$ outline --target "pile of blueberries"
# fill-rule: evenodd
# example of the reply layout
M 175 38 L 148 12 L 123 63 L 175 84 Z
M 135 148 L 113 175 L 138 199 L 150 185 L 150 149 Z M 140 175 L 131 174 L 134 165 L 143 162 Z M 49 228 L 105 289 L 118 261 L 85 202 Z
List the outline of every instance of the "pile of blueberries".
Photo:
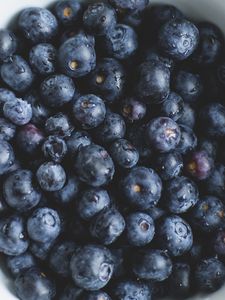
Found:
M 5 264 L 15 281 L 14 290 L 20 300 L 145 300 L 158 299 L 165 296 L 182 300 L 196 293 L 210 293 L 219 289 L 225 282 L 225 56 L 225 43 L 220 29 L 208 22 L 192 23 L 180 10 L 170 5 L 151 5 L 148 0 L 111 0 L 107 2 L 89 3 L 72 0 L 59 0 L 50 8 L 26 8 L 20 13 L 14 30 L 0 29 L 0 248 Z

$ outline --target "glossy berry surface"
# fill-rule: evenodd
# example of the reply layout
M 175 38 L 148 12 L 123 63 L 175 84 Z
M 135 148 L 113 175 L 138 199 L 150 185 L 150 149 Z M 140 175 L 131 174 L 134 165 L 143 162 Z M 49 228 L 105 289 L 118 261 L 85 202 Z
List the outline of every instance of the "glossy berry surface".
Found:
M 156 170 L 160 176 L 162 180 L 169 180 L 177 177 L 181 174 L 183 167 L 183 161 L 182 157 L 179 153 L 175 151 L 172 151 L 168 153 L 163 153 L 159 154 L 156 158 L 155 165 Z
M 32 117 L 32 110 L 31 105 L 27 102 L 21 99 L 17 98 L 16 97 L 13 101 L 5 103 L 3 109 L 4 116 L 10 120 L 13 124 L 18 125 L 23 125 L 28 124 Z
M 63 138 L 55 136 L 49 136 L 45 141 L 42 146 L 42 150 L 46 159 L 49 159 L 57 163 L 60 163 L 63 159 L 67 153 L 67 147 L 66 143 Z
M 168 117 L 174 120 L 175 121 L 179 120 L 179 119 L 182 115 L 184 111 L 184 103 L 182 98 L 181 97 L 181 96 L 174 92 L 170 92 L 170 93 L 164 102 L 162 103 L 161 112 L 163 116 Z
M 126 120 L 132 123 L 132 122 L 136 122 L 142 119 L 143 119 L 146 114 L 146 110 L 147 110 L 145 103 L 141 102 L 138 98 L 135 97 L 131 98 L 131 97 L 124 100 L 123 101 L 121 105 L 121 113 Z

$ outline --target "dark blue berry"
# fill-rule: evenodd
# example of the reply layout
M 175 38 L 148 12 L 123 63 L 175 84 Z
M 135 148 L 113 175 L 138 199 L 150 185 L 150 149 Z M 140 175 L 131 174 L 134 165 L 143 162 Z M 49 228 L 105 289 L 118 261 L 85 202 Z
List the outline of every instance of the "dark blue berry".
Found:
M 66 139 L 67 149 L 68 147 L 68 153 L 69 153 L 71 157 L 73 157 L 77 154 L 79 149 L 82 147 L 90 145 L 92 143 L 91 138 L 91 137 L 87 132 L 83 131 L 73 131 L 71 135 Z
M 113 299 L 118 300 L 126 300 L 130 299 L 141 300 L 147 300 L 151 299 L 151 292 L 146 284 L 140 281 L 134 281 L 130 280 L 126 279 L 128 280 L 122 280 L 116 283 L 116 284 L 112 289 Z
M 82 3 L 78 2 L 80 1 L 68 0 L 65 0 L 61 1 L 57 1 L 55 5 L 54 10 L 56 16 L 59 22 L 65 26 L 72 26 L 78 21 L 81 19 L 82 11 L 83 10 Z
M 187 103 L 184 103 L 184 106 L 183 113 L 178 120 L 178 124 L 184 125 L 189 127 L 193 129 L 195 125 L 196 121 L 196 113 L 192 107 Z
M 13 32 L 9 31 L 11 30 L 2 29 L 1 31 L 0 29 L 0 61 L 3 62 L 9 60 L 15 53 L 17 49 L 17 39 Z
M 61 112 L 58 113 L 54 115 L 52 115 L 46 120 L 45 125 L 45 130 L 49 135 L 53 135 L 66 136 L 70 136 L 74 128 L 69 119 L 67 115 Z
M 141 10 L 145 9 L 148 5 L 149 4 L 149 0 L 135 0 L 137 1 L 129 0 L 110 0 L 110 3 L 114 6 L 119 10 L 129 10 L 127 11 L 134 10 Z M 141 298 L 140 300 L 142 300 Z
M 63 138 L 56 136 L 49 136 L 45 141 L 42 146 L 42 150 L 44 154 L 45 158 L 53 161 L 57 163 L 60 163 L 64 158 L 67 153 L 67 147 L 66 143 Z
M 7 174 L 5 173 L 9 172 L 14 163 L 15 159 L 15 157 L 13 149 L 11 145 L 7 142 L 3 140 L 0 140 L 0 175 Z
M 46 260 L 48 257 L 53 246 L 55 241 L 51 241 L 53 240 L 46 242 L 37 242 L 31 241 L 29 249 L 33 255 L 41 261 L 46 261 Z
M 32 254 L 30 252 L 26 252 L 22 254 L 17 256 L 8 256 L 6 261 L 7 265 L 7 268 L 10 270 L 11 274 L 15 276 L 22 273 L 28 269 L 29 269 L 36 266 L 36 261 Z
M 132 123 L 132 122 L 136 122 L 141 120 L 142 119 L 143 119 L 146 114 L 147 108 L 145 104 L 146 103 L 141 102 L 138 98 L 134 97 L 131 97 L 124 99 L 121 104 L 121 113 L 126 120 Z
M 4 118 L 0 118 L 0 139 L 4 139 L 2 140 L 8 141 L 14 138 L 16 131 L 16 126 L 9 121 Z
M 177 152 L 178 152 L 184 155 L 191 151 L 195 149 L 197 145 L 197 138 L 193 130 L 189 127 L 185 125 L 180 125 L 180 129 L 181 135 L 180 140 L 176 148 Z
M 208 195 L 213 195 L 222 199 L 223 199 L 225 188 L 225 166 L 222 164 L 217 164 L 213 170 L 212 171 L 209 177 L 205 180 L 204 181 L 204 189 L 205 193 L 210 194 Z
M 0 88 L 0 115 L 3 115 L 3 107 L 6 102 L 9 102 L 14 100 L 16 96 L 15 95 L 12 91 L 9 90 L 4 88 Z
M 83 290 L 72 284 L 68 284 L 63 291 L 60 297 L 60 300 L 79 300 L 82 294 L 83 294 Z M 61 3 L 61 0 L 60 1 Z
M 111 297 L 110 299 L 109 295 L 102 291 L 96 291 L 94 292 L 88 292 L 83 294 L 85 295 L 82 295 L 81 300 L 111 300 Z
M 179 119 L 182 115 L 184 112 L 184 102 L 180 95 L 174 92 L 170 92 L 170 93 L 166 99 L 162 104 L 161 109 L 161 115 L 172 119 L 175 121 L 179 120 Z

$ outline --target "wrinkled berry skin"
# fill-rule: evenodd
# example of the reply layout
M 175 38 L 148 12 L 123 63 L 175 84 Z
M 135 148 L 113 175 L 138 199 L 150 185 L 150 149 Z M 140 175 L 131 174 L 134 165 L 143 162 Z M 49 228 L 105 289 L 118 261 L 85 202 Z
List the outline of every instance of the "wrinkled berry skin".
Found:
M 138 162 L 139 158 L 139 154 L 137 150 L 128 140 L 123 139 L 119 139 L 115 141 L 114 141 L 112 145 L 110 147 L 109 151 L 115 163 L 116 163 L 123 168 L 127 168 L 129 169 L 135 166 Z
M 146 249 L 144 250 L 139 250 L 136 254 L 133 263 L 133 271 L 138 278 L 149 280 L 159 281 L 163 281 L 167 278 L 168 278 L 172 271 L 172 262 L 169 256 L 165 251 L 161 250 L 158 250 Z
M 29 217 L 27 223 L 27 231 L 30 238 L 34 241 L 44 243 L 48 243 L 51 241 L 55 240 L 59 234 L 61 229 L 61 224 L 60 219 L 58 214 L 55 210 L 45 207 L 41 208 L 39 208 L 34 211 Z
M 58 108 L 69 102 L 73 99 L 76 90 L 72 79 L 66 76 L 61 74 L 62 75 L 53 75 L 45 79 L 42 83 L 40 89 L 41 96 L 43 97 L 43 103 L 48 106 L 54 108 Z
M 26 38 L 34 44 L 45 42 L 49 41 L 53 39 L 57 33 L 58 29 L 58 24 L 57 20 L 53 14 L 48 10 L 43 8 L 31 7 L 32 8 L 27 8 L 23 10 L 20 14 L 19 18 L 18 23 L 19 28 Z
M 113 299 L 118 300 L 136 299 L 141 300 L 147 300 L 151 299 L 151 292 L 147 285 L 144 283 L 140 281 L 124 280 L 117 282 L 113 289 L 112 288 Z
M 15 256 L 23 254 L 28 249 L 29 243 L 28 239 L 26 238 L 25 227 L 24 221 L 21 216 L 17 215 L 10 215 L 12 216 L 6 218 L 2 218 L 0 222 L 0 252 L 10 256 Z
M 62 189 L 66 181 L 66 174 L 62 166 L 53 162 L 46 162 L 41 165 L 38 169 L 36 174 L 38 182 L 42 190 L 52 192 Z
M 83 23 L 85 28 L 91 33 L 95 35 L 103 35 L 108 33 L 114 27 L 115 27 L 117 21 L 116 18 L 116 13 L 114 9 L 109 5 L 108 4 L 103 2 L 98 2 L 100 3 L 94 3 L 89 5 L 87 9 L 85 11 L 83 17 Z
M 136 122 L 142 119 L 143 119 L 146 114 L 147 108 L 145 103 L 141 102 L 138 98 L 134 97 L 129 97 L 122 101 L 121 106 L 121 113 L 126 120 L 131 123 Z
M 127 25 L 121 24 L 117 24 L 116 26 L 106 33 L 108 34 L 104 36 L 104 44 L 103 44 L 107 55 L 105 56 L 113 57 L 117 59 L 122 60 L 127 59 L 135 53 L 138 47 L 138 40 L 137 35 L 133 28 Z
M 6 174 L 10 169 L 12 166 L 15 160 L 15 157 L 13 149 L 11 145 L 7 142 L 3 140 L 0 140 L 0 175 Z
M 34 177 L 31 171 L 27 170 L 20 169 L 10 174 L 4 182 L 3 186 L 4 198 L 7 204 L 12 208 L 20 212 L 28 211 L 38 205 L 42 195 L 39 189 L 34 181 Z
M 168 182 L 165 188 L 165 196 L 164 194 L 165 199 L 164 200 L 169 211 L 176 214 L 185 213 L 197 203 L 199 198 L 199 194 L 197 186 L 193 181 L 186 177 L 182 176 L 175 178 Z
M 213 161 L 205 151 L 196 151 L 191 154 L 186 163 L 186 170 L 190 176 L 191 175 L 194 178 L 198 180 L 203 180 L 209 177 L 211 173 L 214 166 Z
M 191 249 L 193 242 L 193 237 L 192 230 L 190 226 L 185 220 L 178 216 L 174 215 L 166 217 L 161 221 L 161 222 L 157 229 L 156 235 L 158 239 L 159 244 L 163 249 L 168 250 L 171 255 L 174 256 L 180 256 L 187 252 Z
M 121 185 L 121 190 L 127 202 L 136 207 L 145 210 L 157 204 L 161 196 L 162 184 L 161 180 L 155 171 L 152 169 L 144 167 L 136 167 L 131 170 L 128 173 L 122 180 Z
M 153 60 L 142 63 L 139 67 L 137 73 L 137 81 L 136 92 L 137 96 L 142 97 L 145 102 L 149 104 L 154 103 L 161 103 L 166 99 L 169 94 L 170 90 L 170 70 L 163 63 Z
M 200 115 L 200 125 L 204 131 L 209 137 L 216 138 L 223 138 L 225 135 L 225 108 L 222 104 L 213 102 L 215 103 L 213 103 L 209 104 L 202 109 Z
M 101 243 L 105 245 L 109 245 L 111 244 L 121 235 L 125 228 L 125 221 L 123 217 L 118 210 L 111 208 L 113 209 L 107 209 L 107 208 L 103 210 L 92 220 L 90 227 L 90 232 L 92 236 L 98 239 Z
M 29 269 L 36 266 L 36 262 L 35 259 L 30 252 L 26 252 L 22 254 L 17 256 L 8 256 L 6 261 L 7 267 L 10 271 L 12 275 L 17 276 L 17 275 L 22 273 L 28 269 Z
M 183 161 L 182 157 L 178 152 L 174 151 L 167 153 L 162 153 L 158 155 L 157 154 L 156 160 L 154 165 L 156 170 L 161 178 L 162 179 L 166 181 L 177 177 L 178 176 L 179 176 L 183 168 Z
M 221 227 L 224 222 L 225 218 L 225 207 L 224 205 L 219 198 L 212 196 L 203 196 L 197 204 L 193 209 L 191 213 L 191 220 L 194 225 L 199 229 L 204 232 L 212 232 L 217 229 Z
M 89 95 L 84 95 L 78 98 L 73 105 L 73 116 L 75 120 L 76 121 L 80 124 L 83 129 L 90 129 L 94 128 L 98 126 L 104 121 L 106 113 L 106 108 L 104 103 L 102 99 L 92 94 L 87 94 Z
M 124 120 L 121 115 L 118 114 L 107 110 L 105 118 L 102 124 L 95 130 L 95 135 L 98 142 L 104 145 L 108 145 L 110 143 L 114 142 L 115 140 L 123 138 L 125 134 L 126 130 L 126 125 Z
M 111 158 L 106 150 L 102 147 L 98 145 L 92 144 L 91 145 L 84 147 L 80 149 L 75 160 L 75 170 L 80 180 L 94 187 L 99 187 L 103 185 L 108 184 L 112 179 L 115 171 L 114 164 Z
M 223 48 L 223 36 L 221 30 L 215 25 L 209 22 L 202 22 L 198 24 L 199 36 L 199 44 L 197 48 L 193 54 L 190 58 L 194 63 L 204 67 L 209 66 L 217 62 L 221 55 Z
M 94 291 L 104 287 L 108 283 L 111 278 L 113 273 L 114 265 L 113 258 L 111 252 L 107 249 L 101 246 L 95 245 L 86 245 L 76 249 L 74 254 L 71 259 L 70 266 L 72 273 L 72 277 L 74 281 L 75 285 L 86 290 Z
M 139 10 L 143 10 L 148 6 L 149 2 L 149 0 L 138 0 L 134 1 L 130 0 L 110 0 L 110 3 L 116 8 L 123 11 L 123 10 L 128 11 Z
M 38 128 L 34 125 L 30 123 L 22 127 L 17 131 L 16 139 L 17 145 L 23 155 L 27 155 L 32 156 L 37 155 L 39 150 L 41 149 L 41 144 L 43 143 L 44 139 L 44 135 L 43 131 Z
M 225 266 L 221 261 L 216 258 L 206 258 L 208 259 L 203 259 L 197 264 L 194 276 L 195 282 L 195 284 L 199 291 L 203 292 L 210 293 L 214 292 L 221 288 L 225 281 Z
M 87 81 L 90 91 L 100 96 L 109 104 L 117 100 L 122 94 L 124 89 L 126 76 L 125 70 L 122 65 L 116 59 L 112 58 L 103 58 L 98 61 L 94 70 L 90 74 L 87 79 Z
M 140 247 L 149 244 L 152 240 L 154 236 L 155 232 L 155 228 L 153 219 L 147 214 L 145 213 L 138 212 L 130 214 L 129 214 L 126 219 L 126 237 L 129 244 Z
M 58 274 L 67 279 L 70 275 L 70 260 L 76 248 L 76 246 L 74 242 L 70 241 L 66 241 L 59 243 L 52 248 L 49 260 L 50 267 Z
M 60 23 L 65 26 L 69 26 L 73 25 L 81 19 L 82 12 L 83 8 L 81 3 L 77 1 L 71 0 L 64 0 L 62 1 L 57 1 L 54 8 L 54 11 L 57 18 Z
M 13 56 L 17 49 L 17 39 L 13 32 L 12 32 L 9 30 L 5 29 L 1 29 L 0 32 L 0 61 L 3 62 L 7 61 Z
M 3 108 L 4 116 L 10 120 L 13 124 L 21 126 L 27 124 L 31 120 L 32 116 L 32 109 L 31 105 L 27 102 L 21 99 L 17 98 L 16 97 L 13 101 L 7 102 L 5 103 Z
M 56 136 L 49 136 L 45 141 L 42 146 L 42 150 L 46 159 L 48 159 L 54 161 L 55 163 L 59 163 L 63 160 L 67 153 L 67 146 L 63 138 Z
M 70 136 L 66 139 L 67 149 L 68 147 L 68 152 L 71 157 L 73 157 L 77 154 L 79 149 L 82 147 L 90 145 L 92 142 L 90 135 L 87 132 L 83 131 L 73 131 Z
M 180 126 L 181 135 L 180 140 L 176 148 L 177 152 L 184 155 L 191 151 L 195 149 L 197 145 L 197 138 L 193 130 L 189 127 L 185 125 L 180 125 L 179 128 Z
M 30 88 L 33 82 L 34 78 L 33 72 L 28 64 L 22 57 L 18 55 L 13 55 L 10 61 L 4 63 L 1 67 L 1 77 L 4 82 L 12 89 L 17 92 L 23 92 Z
M 170 93 L 166 99 L 162 104 L 161 109 L 161 115 L 172 119 L 175 121 L 179 120 L 179 119 L 182 115 L 184 111 L 184 102 L 181 96 L 174 92 L 170 92 Z
M 52 45 L 47 43 L 42 43 L 35 46 L 30 50 L 29 57 L 29 61 L 31 66 L 35 73 L 45 76 L 49 75 L 55 72 L 56 68 L 56 64 L 57 52 L 56 48 Z
M 16 131 L 16 126 L 9 121 L 4 118 L 0 118 L 0 139 L 2 139 L 6 141 L 9 141 L 14 138 Z
M 106 190 L 99 188 L 89 188 L 84 191 L 81 195 L 78 200 L 78 204 L 77 209 L 79 214 L 81 218 L 85 220 L 89 220 L 98 214 L 98 213 L 111 204 L 111 200 Z
M 153 119 L 147 124 L 146 131 L 146 135 L 147 143 L 153 147 L 160 152 L 168 152 L 175 149 L 179 142 L 181 137 L 181 132 L 179 127 L 178 124 L 171 119 L 166 117 L 159 117 L 154 119 Z
M 93 43 L 86 37 L 82 33 L 77 35 L 65 41 L 60 47 L 58 53 L 58 61 L 62 72 L 70 77 L 75 78 L 83 77 L 89 73 L 95 68 L 96 64 L 96 55 Z
M 158 40 L 158 44 L 163 54 L 177 60 L 183 60 L 188 58 L 194 51 L 197 47 L 199 40 L 199 32 L 197 28 L 194 24 L 187 20 L 182 18 L 176 18 L 178 19 L 173 19 L 167 22 L 160 30 Z
M 199 74 L 195 74 L 185 71 L 179 71 L 175 76 L 173 82 L 173 86 L 175 91 L 181 96 L 183 100 L 187 103 L 193 104 L 197 102 L 201 96 L 203 91 L 203 85 L 202 80 Z
M 56 292 L 56 288 L 54 282 L 49 279 L 46 275 L 39 270 L 35 268 L 30 268 L 32 269 L 29 269 L 23 273 L 18 275 L 15 281 L 15 287 L 17 296 L 21 299 L 37 300 L 38 299 L 52 300 L 55 296 Z

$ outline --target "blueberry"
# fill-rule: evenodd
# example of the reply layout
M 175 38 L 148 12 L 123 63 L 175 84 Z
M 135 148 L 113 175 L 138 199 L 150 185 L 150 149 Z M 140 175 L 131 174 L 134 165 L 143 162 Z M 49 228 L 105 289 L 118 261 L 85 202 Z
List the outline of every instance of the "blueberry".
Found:
M 145 49 L 142 55 L 142 61 L 144 62 L 151 61 L 155 61 L 164 64 L 165 66 L 166 67 L 172 71 L 174 68 L 175 63 L 174 63 L 173 59 L 172 59 L 168 57 L 162 56 L 158 48 L 156 47 L 153 47 Z M 153 9 L 159 7 L 159 5 L 155 6 L 157 7 L 151 8 Z
M 223 42 L 224 44 L 222 32 L 220 30 L 217 26 L 209 22 L 202 22 L 198 24 L 199 34 L 199 44 L 197 48 L 191 57 L 191 60 L 196 64 L 202 66 L 208 66 L 213 64 L 217 62 L 220 57 L 222 53 L 223 47 Z
M 222 104 L 214 102 L 214 103 L 209 104 L 204 107 L 203 108 L 200 113 L 200 127 L 205 131 L 202 131 L 208 135 L 208 136 L 213 138 L 213 139 L 217 138 L 221 138 L 225 136 L 225 108 Z
M 117 240 L 120 235 L 121 235 L 125 228 L 125 221 L 123 217 L 117 209 L 111 208 L 106 208 L 103 210 L 101 210 L 91 222 L 90 227 L 90 232 L 93 237 L 99 240 L 102 244 L 107 245 L 111 244 Z
M 18 26 L 21 31 L 28 40 L 35 44 L 52 40 L 56 35 L 58 31 L 58 24 L 57 20 L 53 14 L 48 10 L 43 8 L 34 7 L 30 7 L 23 10 L 20 14 L 18 22 Z
M 209 157 L 211 157 L 214 161 L 216 158 L 218 149 L 218 145 L 216 141 L 215 140 L 211 140 L 203 137 L 203 138 L 198 141 L 198 146 L 199 150 L 207 153 Z
M 53 135 L 66 136 L 70 136 L 74 128 L 73 127 L 67 115 L 62 113 L 63 112 L 60 112 L 56 114 L 51 116 L 46 120 L 45 125 L 45 130 L 49 135 Z
M 191 270 L 190 266 L 186 263 L 178 263 L 180 262 L 173 264 L 173 270 L 171 275 L 167 281 L 169 292 L 171 295 L 179 299 L 183 299 L 187 297 L 190 294 L 191 290 Z
M 142 24 L 143 16 L 143 11 L 139 10 L 132 10 L 134 11 L 129 11 L 125 16 L 121 10 L 121 14 L 122 20 L 121 18 L 121 23 L 127 25 L 136 29 L 136 28 L 139 29 L 141 24 Z M 118 13 L 120 13 L 119 10 Z
M 67 147 L 66 143 L 62 137 L 54 136 L 49 136 L 45 141 L 42 146 L 42 150 L 46 159 L 48 159 L 53 161 L 56 163 L 60 163 L 64 158 L 67 152 Z
M 204 181 L 204 188 L 203 186 L 204 191 L 210 195 L 213 195 L 222 199 L 223 199 L 225 188 L 225 166 L 221 164 L 217 164 L 214 169 L 211 173 L 209 177 L 205 180 Z
M 0 175 L 6 174 L 11 168 L 12 167 L 15 160 L 15 157 L 13 149 L 11 145 L 7 142 L 3 140 L 0 140 Z
M 164 55 L 172 58 L 178 60 L 183 60 L 188 58 L 194 51 L 197 47 L 199 40 L 199 32 L 197 28 L 194 24 L 187 20 L 182 18 L 176 18 L 170 20 L 161 27 L 159 34 L 158 41 L 159 47 Z
M 105 118 L 103 122 L 95 131 L 95 135 L 97 140 L 104 145 L 107 144 L 111 143 L 116 140 L 124 137 L 126 130 L 126 125 L 122 116 L 116 113 L 114 113 L 108 110 L 106 114 Z
M 57 51 L 55 47 L 51 44 L 45 43 L 40 43 L 35 46 L 30 50 L 29 55 L 29 62 L 35 73 L 45 76 L 49 75 L 55 72 L 56 68 L 56 63 Z
M 193 181 L 186 177 L 183 176 L 172 179 L 166 184 L 165 191 L 165 199 L 166 205 L 168 209 L 171 213 L 175 213 L 178 214 L 187 212 L 188 210 L 194 206 L 195 206 L 198 201 L 199 197 L 198 187 L 197 186 Z
M 85 289 L 86 290 L 94 291 L 104 287 L 108 283 L 112 276 L 114 267 L 113 258 L 111 252 L 107 249 L 101 246 L 95 245 L 86 245 L 76 249 L 74 254 L 72 257 L 70 265 L 72 273 L 72 277 L 74 281 L 77 286 Z
M 180 71 L 174 76 L 173 81 L 173 85 L 175 92 L 177 92 L 183 99 L 186 103 L 195 103 L 198 101 L 202 94 L 203 90 L 203 85 L 202 80 L 199 74 L 195 74 L 185 71 Z
M 3 115 L 3 108 L 5 103 L 8 102 L 12 101 L 14 100 L 16 96 L 15 95 L 12 91 L 9 90 L 4 88 L 0 88 L 0 115 Z
M 47 162 L 39 166 L 36 174 L 38 182 L 42 190 L 52 192 L 58 191 L 63 188 L 64 185 L 66 181 L 66 175 L 65 171 L 62 166 L 53 162 Z
M 82 219 L 87 220 L 88 220 L 97 215 L 98 213 L 111 204 L 111 200 L 107 191 L 103 189 L 99 188 L 90 188 L 84 190 L 81 195 L 78 199 L 77 208 L 79 214 Z
M 109 151 L 115 163 L 116 163 L 123 168 L 127 168 L 129 169 L 135 166 L 138 162 L 139 158 L 139 154 L 137 150 L 128 140 L 123 139 L 119 139 L 113 142 L 113 143 L 110 147 Z
M 122 280 L 118 282 L 117 282 L 113 289 L 112 288 L 113 299 L 118 300 L 126 300 L 130 299 L 141 300 L 147 300 L 151 299 L 151 293 L 147 285 L 144 283 L 140 281 L 126 280 Z
M 191 220 L 194 225 L 199 229 L 204 232 L 212 232 L 217 229 L 221 227 L 224 222 L 225 218 L 225 207 L 224 205 L 219 198 L 212 196 L 205 196 L 201 198 L 200 199 L 200 200 L 193 209 L 191 213 Z
M 115 10 L 106 3 L 102 2 L 97 2 L 99 3 L 94 3 L 89 5 L 85 11 L 83 17 L 83 22 L 84 26 L 87 30 L 95 35 L 103 35 L 108 33 L 114 27 L 115 27 L 117 21 L 116 18 L 116 14 Z
M 3 108 L 4 116 L 10 120 L 13 124 L 21 126 L 27 124 L 31 120 L 32 116 L 32 109 L 31 105 L 27 102 L 21 99 L 17 98 L 16 97 L 13 101 L 7 102 L 5 103 Z
M 14 138 L 16 131 L 16 126 L 4 118 L 0 118 L 0 139 L 2 139 L 6 141 L 9 141 Z
M 64 186 L 61 190 L 54 192 L 53 193 L 54 200 L 59 204 L 62 205 L 67 205 L 71 203 L 73 203 L 74 200 L 76 200 L 78 194 L 80 189 L 80 182 L 76 176 L 74 175 L 69 175 L 66 182 Z
M 136 207 L 140 209 L 144 209 L 144 210 L 156 205 L 161 197 L 162 185 L 161 179 L 159 177 L 156 172 L 152 169 L 144 167 L 136 167 L 131 170 L 128 173 L 122 180 L 121 185 L 121 189 L 124 196 L 127 202 Z
M 170 92 L 170 93 L 167 98 L 162 104 L 161 109 L 161 115 L 172 119 L 175 121 L 179 120 L 179 118 L 183 115 L 184 111 L 184 102 L 180 95 L 174 92 Z
M 138 98 L 134 97 L 131 97 L 124 99 L 121 104 L 121 113 L 125 119 L 129 122 L 136 122 L 142 119 L 143 119 L 146 114 L 147 108 L 145 104 L 146 103 L 141 102 Z
M 184 103 L 184 106 L 183 113 L 178 120 L 178 124 L 180 124 L 186 126 L 187 126 L 193 129 L 195 125 L 196 121 L 196 113 L 193 109 L 188 103 Z
M 83 8 L 81 3 L 77 1 L 71 0 L 64 0 L 62 1 L 57 1 L 55 5 L 54 10 L 56 16 L 59 22 L 65 26 L 73 26 L 76 22 L 80 20 L 82 13 Z
M 137 35 L 133 28 L 127 25 L 122 24 L 118 24 L 113 28 L 111 28 L 104 37 L 103 40 L 103 46 L 106 52 L 107 56 L 111 57 L 111 56 L 117 59 L 122 60 L 127 59 L 131 56 L 134 55 L 138 47 L 138 40 Z
M 204 151 L 196 151 L 191 154 L 186 163 L 186 170 L 190 176 L 191 175 L 194 178 L 198 180 L 203 180 L 210 176 L 211 171 L 212 172 L 214 165 L 212 158 Z
M 120 98 L 124 90 L 126 75 L 124 67 L 116 60 L 112 58 L 103 58 L 98 61 L 94 70 L 90 74 L 87 79 L 87 81 L 90 91 L 100 96 L 109 104 Z
M 17 92 L 23 92 L 30 88 L 33 82 L 34 78 L 34 76 L 30 67 L 26 61 L 20 56 L 18 55 L 14 55 L 10 60 L 10 61 L 3 63 L 1 67 L 1 77 L 4 82 L 12 89 Z
M 21 216 L 15 215 L 11 215 L 11 216 L 3 218 L 1 218 L 0 225 L 0 252 L 10 256 L 15 256 L 20 255 L 27 251 L 29 244 L 29 242 L 26 236 L 24 220 Z
M 139 250 L 136 254 L 134 259 L 132 268 L 135 275 L 139 278 L 149 280 L 159 281 L 163 281 L 167 278 L 168 278 L 172 271 L 172 262 L 169 256 L 166 252 L 162 250 L 148 249 L 142 249 L 144 250 Z
M 191 151 L 195 149 L 197 145 L 197 138 L 195 134 L 191 128 L 185 125 L 180 125 L 181 136 L 180 141 L 177 146 L 176 149 L 179 153 L 184 154 L 186 154 Z
M 185 220 L 180 217 L 175 215 L 171 215 L 171 216 L 166 217 L 162 220 L 157 229 L 156 235 L 158 239 L 159 244 L 163 249 L 168 250 L 171 255 L 174 256 L 180 256 L 187 252 L 191 249 L 193 242 L 193 237 L 192 230 L 190 226 Z
M 93 43 L 90 39 L 86 37 L 82 33 L 77 35 L 67 40 L 60 46 L 58 54 L 58 59 L 60 68 L 63 73 L 71 77 L 76 78 L 83 77 L 89 73 L 95 68 L 96 64 L 96 55 Z
M 75 160 L 75 169 L 78 176 L 80 180 L 94 187 L 98 187 L 109 183 L 112 179 L 114 175 L 115 170 L 113 162 L 107 151 L 102 147 L 98 145 L 93 144 L 83 147 L 79 150 L 77 156 Z
M 110 0 L 110 3 L 114 6 L 119 10 L 129 10 L 127 11 L 134 10 L 143 10 L 148 6 L 149 2 L 149 0 L 138 0 L 134 1 L 130 0 Z
M 58 236 L 60 232 L 61 228 L 61 222 L 58 213 L 54 210 L 47 207 L 42 207 L 44 208 L 39 208 L 34 211 L 29 217 L 27 223 L 27 229 L 29 237 L 33 240 L 37 242 L 46 243 L 44 242 L 48 243 L 51 241 L 55 240 Z
M 40 88 L 40 92 L 43 99 L 43 103 L 49 107 L 58 108 L 69 102 L 73 99 L 76 89 L 72 79 L 64 75 L 60 74 L 61 75 L 53 75 L 45 79 L 42 83 Z
M 160 176 L 163 180 L 169 180 L 175 178 L 181 174 L 183 167 L 183 161 L 182 157 L 178 152 L 174 151 L 171 152 L 167 153 L 161 153 L 157 155 L 154 165 L 156 170 Z
M 225 255 L 225 234 L 224 230 L 220 230 L 216 232 L 214 237 L 213 238 L 213 248 L 215 253 L 220 256 L 224 257 Z
M 139 212 L 129 214 L 126 218 L 126 237 L 129 244 L 140 247 L 149 244 L 152 240 L 154 236 L 155 232 L 155 228 L 153 220 L 148 214 Z
M 170 92 L 170 69 L 163 64 L 159 61 L 154 60 L 150 60 L 141 64 L 138 68 L 137 74 L 136 93 L 139 97 L 143 98 L 145 102 L 150 104 L 156 102 L 154 103 L 159 103 L 164 101 L 168 96 Z
M 0 29 L 0 61 L 3 62 L 4 62 L 10 59 L 15 53 L 17 49 L 17 39 L 13 32 L 9 31 L 11 30 L 2 29 L 1 31 Z
M 75 251 L 76 247 L 75 243 L 71 241 L 63 241 L 63 242 L 56 244 L 51 250 L 50 256 L 49 259 L 49 264 L 52 269 L 58 274 L 63 277 L 67 277 L 66 278 L 70 276 L 70 260 L 72 256 Z
M 34 177 L 31 171 L 27 170 L 19 169 L 8 176 L 4 182 L 3 185 L 4 198 L 7 204 L 12 208 L 18 211 L 23 212 L 28 211 L 37 206 L 40 201 L 42 195 L 34 180 Z
M 44 135 L 43 131 L 38 128 L 34 125 L 30 123 L 18 129 L 16 136 L 16 141 L 18 148 L 21 152 L 22 154 L 26 155 L 33 156 L 37 155 L 41 148 L 41 144 L 43 143 L 44 139 Z
M 17 276 L 17 275 L 22 273 L 28 269 L 29 269 L 36 266 L 36 261 L 35 259 L 30 252 L 26 252 L 22 254 L 17 256 L 8 256 L 6 261 L 7 267 L 10 271 L 12 275 Z
M 94 128 L 98 126 L 104 121 L 106 113 L 106 108 L 104 103 L 102 99 L 92 94 L 87 94 L 89 95 L 84 95 L 78 98 L 73 105 L 73 116 L 75 120 L 76 121 L 80 124 L 83 129 L 90 129 Z
M 17 296 L 21 299 L 25 299 L 34 300 L 39 299 L 52 300 L 54 297 L 56 293 L 56 288 L 54 282 L 46 276 L 43 272 L 38 269 L 34 268 L 30 268 L 32 269 L 29 269 L 23 273 L 18 275 L 15 281 L 15 287 Z
M 196 269 L 194 274 L 194 278 L 196 286 L 199 290 L 200 291 L 209 293 L 214 292 L 221 288 L 225 281 L 225 266 L 221 261 L 216 258 L 206 258 L 208 259 L 203 259 L 197 264 Z
M 160 117 L 153 119 L 147 124 L 146 131 L 146 138 L 149 145 L 150 145 L 160 152 L 168 152 L 175 149 L 178 144 L 180 141 L 181 136 L 181 132 L 179 127 L 176 122 L 171 119 L 167 117 Z
M 83 290 L 79 288 L 72 284 L 68 284 L 63 291 L 61 297 L 60 295 L 60 300 L 79 300 L 81 295 L 83 294 Z
M 69 153 L 71 157 L 73 157 L 77 154 L 79 149 L 82 147 L 87 146 L 91 144 L 91 138 L 89 134 L 87 132 L 83 131 L 73 131 L 71 135 L 66 139 L 67 149 L 68 147 L 68 153 Z
M 31 243 L 29 249 L 32 254 L 41 261 L 45 261 L 47 259 L 54 244 L 54 240 L 53 242 L 52 240 L 47 242 L 41 243 L 43 242 L 37 242 L 31 241 Z

